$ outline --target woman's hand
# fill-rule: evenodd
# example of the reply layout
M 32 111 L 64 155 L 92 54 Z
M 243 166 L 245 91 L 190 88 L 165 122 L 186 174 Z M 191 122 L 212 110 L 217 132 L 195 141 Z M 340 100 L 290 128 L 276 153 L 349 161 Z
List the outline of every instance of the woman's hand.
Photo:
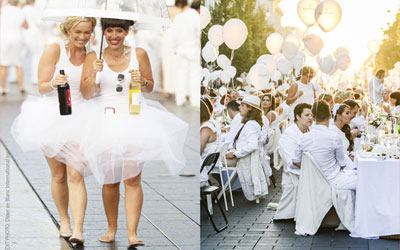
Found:
M 226 154 L 226 158 L 229 159 L 235 158 L 234 152 L 231 152 Z
M 101 72 L 103 69 L 103 61 L 105 60 L 101 59 L 98 59 L 94 61 L 93 66 L 93 71 L 94 73 Z
M 145 78 L 142 76 L 139 70 L 132 70 L 130 71 L 131 75 L 131 80 L 134 82 L 139 82 L 141 86 L 141 87 L 145 87 L 147 85 L 146 82 Z
M 65 84 L 68 80 L 68 75 L 65 75 L 57 74 L 55 78 L 51 81 L 51 87 L 53 88 L 57 88 L 57 86 Z

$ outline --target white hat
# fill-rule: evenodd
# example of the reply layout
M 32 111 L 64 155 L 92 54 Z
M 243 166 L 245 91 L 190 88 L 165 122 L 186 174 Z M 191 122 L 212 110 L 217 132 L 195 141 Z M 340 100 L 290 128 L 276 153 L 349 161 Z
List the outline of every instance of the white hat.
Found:
M 262 111 L 260 107 L 260 100 L 257 96 L 251 95 L 245 95 L 240 103 L 244 103 L 257 109 L 261 111 Z

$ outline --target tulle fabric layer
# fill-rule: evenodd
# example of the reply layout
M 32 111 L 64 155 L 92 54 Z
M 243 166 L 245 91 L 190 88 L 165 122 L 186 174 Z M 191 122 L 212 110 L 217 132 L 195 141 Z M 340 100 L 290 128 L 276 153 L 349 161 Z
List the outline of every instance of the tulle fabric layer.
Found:
M 82 137 L 88 129 L 89 120 L 88 113 L 95 108 L 89 106 L 94 104 L 85 100 L 73 102 L 71 115 L 61 116 L 59 112 L 59 105 L 56 97 L 36 96 L 28 96 L 21 106 L 21 111 L 15 120 L 11 128 L 11 134 L 17 143 L 24 152 L 41 150 L 48 158 L 53 158 L 70 166 L 77 170 L 82 174 L 86 176 L 91 175 L 90 171 L 86 166 L 86 161 L 79 144 Z
M 116 183 L 136 176 L 141 172 L 146 162 L 153 161 L 164 161 L 171 175 L 176 174 L 185 166 L 185 158 L 183 154 L 183 148 L 188 128 L 188 124 L 171 113 L 167 112 L 159 103 L 142 98 L 141 103 L 141 110 L 139 115 L 129 115 L 128 102 L 121 101 L 121 97 L 101 99 L 100 101 L 94 100 L 96 111 L 91 113 L 92 125 L 87 135 L 82 137 L 80 144 L 91 172 L 96 178 L 99 183 L 104 184 Z

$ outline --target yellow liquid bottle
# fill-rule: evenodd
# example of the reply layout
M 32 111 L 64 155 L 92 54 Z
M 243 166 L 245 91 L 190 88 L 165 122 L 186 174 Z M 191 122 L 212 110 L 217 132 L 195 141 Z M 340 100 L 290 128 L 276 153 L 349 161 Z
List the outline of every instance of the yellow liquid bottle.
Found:
M 141 86 L 139 82 L 137 81 L 133 81 L 130 83 L 129 92 L 129 110 L 130 114 L 140 114 L 140 106 L 141 90 Z

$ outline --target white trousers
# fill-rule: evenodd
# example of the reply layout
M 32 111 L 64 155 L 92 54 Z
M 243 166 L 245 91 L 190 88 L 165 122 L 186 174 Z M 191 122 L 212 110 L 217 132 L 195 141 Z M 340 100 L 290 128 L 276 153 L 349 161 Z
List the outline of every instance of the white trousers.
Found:
M 356 190 L 357 180 L 358 176 L 357 175 L 357 171 L 355 170 L 341 170 L 334 179 L 331 180 L 330 183 L 335 189 L 340 190 Z
M 178 65 L 176 73 L 177 75 L 177 79 L 175 92 L 176 98 L 176 104 L 179 106 L 184 104 L 186 100 L 186 96 L 189 95 L 191 105 L 195 107 L 200 107 L 200 79 L 201 68 L 199 60 L 189 60 L 183 56 L 177 55 L 177 65 Z

